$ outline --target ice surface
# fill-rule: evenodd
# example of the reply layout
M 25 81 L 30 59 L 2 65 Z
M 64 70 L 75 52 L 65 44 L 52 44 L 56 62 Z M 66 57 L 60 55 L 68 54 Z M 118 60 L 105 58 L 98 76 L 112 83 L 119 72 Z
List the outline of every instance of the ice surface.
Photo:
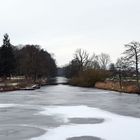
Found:
M 0 104 L 0 108 L 4 108 L 16 106 L 16 104 Z
M 33 138 L 32 140 L 66 140 L 66 139 L 71 137 L 88 136 L 92 136 L 107 140 L 140 140 L 140 119 L 126 116 L 123 116 L 108 112 L 103 110 L 81 105 L 83 106 L 52 106 L 44 108 L 44 111 L 40 112 L 40 114 L 45 115 L 50 115 L 53 117 L 58 117 L 58 119 L 62 118 L 64 122 L 68 122 L 70 117 L 71 118 L 103 118 L 105 121 L 103 123 L 95 124 L 75 124 L 61 125 L 60 127 L 49 129 L 47 133 L 46 134 L 42 136 L 37 138 Z

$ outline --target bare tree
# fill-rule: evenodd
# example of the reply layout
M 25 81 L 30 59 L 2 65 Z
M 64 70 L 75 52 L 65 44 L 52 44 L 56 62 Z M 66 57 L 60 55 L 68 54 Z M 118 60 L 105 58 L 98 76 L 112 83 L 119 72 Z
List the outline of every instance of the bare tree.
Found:
M 109 64 L 111 60 L 110 61 L 110 56 L 108 54 L 102 53 L 98 56 L 98 59 L 100 66 L 101 69 L 105 69 L 106 71 L 108 64 Z
M 90 62 L 89 59 L 89 53 L 88 55 L 87 51 L 79 49 L 77 49 L 74 55 L 74 59 L 79 63 L 80 69 L 82 72 L 83 70 L 83 69 L 87 67 L 88 63 Z
M 111 63 L 109 66 L 110 75 L 114 82 L 116 75 L 116 67 L 114 63 Z
M 90 69 L 91 68 L 96 69 L 100 69 L 99 60 L 98 62 L 98 57 L 94 52 L 91 57 L 89 59 L 88 68 Z
M 122 83 L 124 75 L 127 69 L 127 65 L 126 60 L 122 57 L 120 58 L 118 58 L 116 64 L 116 68 L 117 72 L 116 73 L 118 76 L 119 81 L 120 89 L 122 89 Z
M 131 42 L 130 43 L 125 45 L 126 49 L 124 52 L 125 56 L 126 54 L 125 58 L 129 63 L 129 65 L 131 65 L 135 67 L 136 75 L 136 79 L 138 87 L 139 87 L 139 69 L 140 55 L 140 43 L 135 41 Z

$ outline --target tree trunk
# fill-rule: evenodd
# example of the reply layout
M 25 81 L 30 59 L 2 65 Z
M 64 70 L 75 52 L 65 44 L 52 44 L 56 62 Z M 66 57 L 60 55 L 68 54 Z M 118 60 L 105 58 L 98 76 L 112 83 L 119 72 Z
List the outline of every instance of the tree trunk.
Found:
M 119 83 L 121 91 L 122 91 L 122 73 L 120 69 L 119 74 Z
M 139 82 L 139 76 L 138 63 L 138 56 L 136 54 L 136 80 L 138 88 L 140 89 Z

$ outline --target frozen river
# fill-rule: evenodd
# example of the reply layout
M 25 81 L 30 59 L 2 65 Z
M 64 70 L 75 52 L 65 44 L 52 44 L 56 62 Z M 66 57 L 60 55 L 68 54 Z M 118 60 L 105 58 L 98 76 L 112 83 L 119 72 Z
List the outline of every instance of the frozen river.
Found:
M 126 94 L 110 91 L 101 90 L 97 89 L 87 88 L 74 87 L 66 85 L 56 85 L 52 86 L 46 86 L 34 91 L 18 91 L 3 93 L 0 94 L 0 140 L 103 140 L 140 140 L 140 96 L 133 94 Z

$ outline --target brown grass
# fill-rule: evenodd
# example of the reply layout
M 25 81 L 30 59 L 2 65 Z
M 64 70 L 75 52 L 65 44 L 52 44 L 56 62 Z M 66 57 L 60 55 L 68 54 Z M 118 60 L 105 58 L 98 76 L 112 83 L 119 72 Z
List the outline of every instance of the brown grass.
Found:
M 136 83 L 132 82 L 124 82 L 123 81 L 122 86 L 121 88 L 119 82 L 107 81 L 104 82 L 97 82 L 95 85 L 96 88 L 108 90 L 112 90 L 121 92 L 134 93 L 140 93 L 140 91 L 138 87 L 137 88 Z

